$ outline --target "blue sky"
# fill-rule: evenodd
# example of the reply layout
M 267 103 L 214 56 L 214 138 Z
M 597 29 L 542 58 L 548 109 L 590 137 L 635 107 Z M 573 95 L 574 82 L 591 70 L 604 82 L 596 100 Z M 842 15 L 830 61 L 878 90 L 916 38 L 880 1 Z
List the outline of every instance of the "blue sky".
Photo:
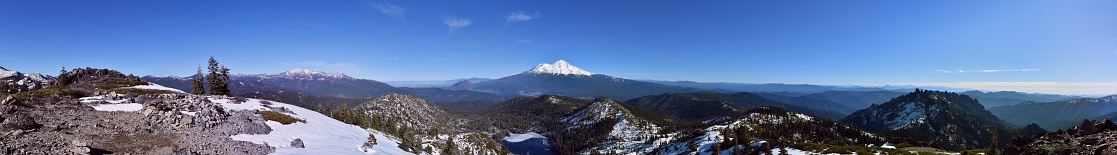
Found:
M 137 75 L 189 75 L 212 54 L 235 73 L 276 73 L 299 68 L 345 73 L 355 77 L 386 81 L 417 80 L 440 80 L 471 77 L 497 78 L 526 71 L 537 64 L 563 59 L 591 72 L 632 79 L 683 80 L 711 82 L 828 84 L 833 85 L 931 85 L 1068 94 L 1117 94 L 1117 11 L 1117 0 L 1048 1 L 775 1 L 763 0 L 717 1 L 502 1 L 312 1 L 290 0 L 262 1 L 28 1 L 0 1 L 0 53 L 5 56 L 0 66 L 18 71 L 56 73 L 61 66 L 111 68 Z

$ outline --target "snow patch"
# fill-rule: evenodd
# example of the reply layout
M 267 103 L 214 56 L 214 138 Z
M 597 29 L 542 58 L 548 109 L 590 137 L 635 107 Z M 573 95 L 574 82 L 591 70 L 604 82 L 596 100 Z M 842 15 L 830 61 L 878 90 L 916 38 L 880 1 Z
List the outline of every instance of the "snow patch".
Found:
M 178 93 L 185 93 L 185 92 L 180 90 L 163 86 L 154 83 L 150 83 L 149 81 L 149 85 L 141 85 L 126 87 L 125 88 L 145 89 L 158 90 L 166 90 Z
M 533 132 L 527 132 L 529 133 L 518 134 L 510 133 L 510 135 L 501 139 L 504 141 L 511 142 L 515 143 L 524 141 L 529 139 L 536 138 L 542 139 L 546 139 L 546 137 L 540 135 L 540 134 Z
M 242 134 L 230 136 L 233 140 L 246 141 L 258 144 L 267 144 L 276 148 L 275 154 L 363 154 L 367 153 L 376 154 L 410 154 L 392 145 L 397 144 L 378 132 L 371 132 L 354 125 L 346 124 L 316 112 L 296 106 L 272 101 L 270 107 L 264 107 L 260 99 L 250 99 L 244 103 L 236 104 L 232 103 L 227 99 L 220 99 L 210 98 L 209 100 L 222 106 L 228 110 L 269 110 L 281 107 L 291 110 L 294 114 L 287 114 L 296 118 L 305 119 L 307 123 L 294 123 L 286 125 L 273 121 L 265 122 L 273 131 L 268 134 Z M 370 134 L 375 135 L 379 145 L 374 145 L 371 149 L 362 147 Z M 289 145 L 295 138 L 303 140 L 305 148 L 294 148 Z
M 142 104 L 134 103 L 125 103 L 121 104 L 104 104 L 92 105 L 93 108 L 98 111 L 138 111 L 143 109 L 143 105 Z

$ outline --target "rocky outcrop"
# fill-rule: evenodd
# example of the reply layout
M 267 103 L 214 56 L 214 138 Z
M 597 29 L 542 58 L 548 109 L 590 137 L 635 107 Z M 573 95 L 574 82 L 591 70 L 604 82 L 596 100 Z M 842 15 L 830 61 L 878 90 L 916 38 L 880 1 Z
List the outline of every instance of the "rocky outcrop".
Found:
M 1080 125 L 1064 130 L 1059 130 L 1054 132 L 1048 133 L 1037 134 L 1030 137 L 1018 137 L 1012 140 L 1010 144 L 1004 150 L 1004 154 L 1117 154 L 1117 125 L 1107 119 L 1102 121 L 1088 120 L 1084 120 Z
M 138 111 L 96 111 L 89 106 L 105 102 L 89 102 L 37 103 L 36 101 L 24 102 L 27 107 L 15 107 L 14 113 L 4 112 L 0 116 L 4 118 L 0 130 L 0 154 L 196 154 L 268 154 L 276 148 L 249 142 L 231 140 L 230 136 L 240 134 L 266 134 L 272 130 L 265 124 L 266 120 L 261 116 L 255 115 L 255 111 L 229 111 L 201 96 L 181 94 L 143 95 L 120 95 L 105 93 L 100 98 L 142 104 L 143 108 Z M 4 107 L 14 107 L 9 104 L 0 104 L 0 110 Z M 16 103 L 10 101 L 4 103 Z

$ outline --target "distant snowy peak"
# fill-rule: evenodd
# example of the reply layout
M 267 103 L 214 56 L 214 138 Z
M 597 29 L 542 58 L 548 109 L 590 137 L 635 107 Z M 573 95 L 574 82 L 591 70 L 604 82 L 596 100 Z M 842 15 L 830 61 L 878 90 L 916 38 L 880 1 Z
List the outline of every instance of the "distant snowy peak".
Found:
M 593 73 L 583 70 L 577 67 L 570 64 L 564 60 L 560 59 L 553 64 L 548 64 L 546 63 L 540 64 L 525 73 L 538 74 L 564 75 L 582 75 L 589 76 L 593 75 Z
M 26 74 L 16 71 L 5 69 L 7 68 L 0 67 L 0 85 L 4 85 L 10 88 L 15 88 L 14 85 L 25 86 L 29 89 L 43 88 L 49 85 L 55 78 L 51 76 L 42 74 L 35 72 Z
M 0 67 L 0 78 L 5 78 L 15 76 L 20 74 L 20 73 L 16 71 L 12 71 L 5 69 L 7 68 Z
M 350 77 L 346 75 L 341 73 L 325 72 L 323 72 L 305 69 L 297 68 L 292 70 L 281 73 L 280 74 L 280 75 L 291 76 L 309 76 L 320 77 L 341 78 L 348 78 Z

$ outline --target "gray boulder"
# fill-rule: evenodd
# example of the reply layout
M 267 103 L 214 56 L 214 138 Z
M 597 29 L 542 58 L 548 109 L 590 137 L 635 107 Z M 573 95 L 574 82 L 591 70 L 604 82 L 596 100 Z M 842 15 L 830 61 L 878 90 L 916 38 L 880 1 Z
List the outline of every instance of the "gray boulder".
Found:
M 305 148 L 305 147 L 302 140 L 299 138 L 297 138 L 291 142 L 291 146 L 297 148 Z
M 29 130 L 38 128 L 42 126 L 42 125 L 36 122 L 31 116 L 17 114 L 5 119 L 0 125 L 7 130 Z

